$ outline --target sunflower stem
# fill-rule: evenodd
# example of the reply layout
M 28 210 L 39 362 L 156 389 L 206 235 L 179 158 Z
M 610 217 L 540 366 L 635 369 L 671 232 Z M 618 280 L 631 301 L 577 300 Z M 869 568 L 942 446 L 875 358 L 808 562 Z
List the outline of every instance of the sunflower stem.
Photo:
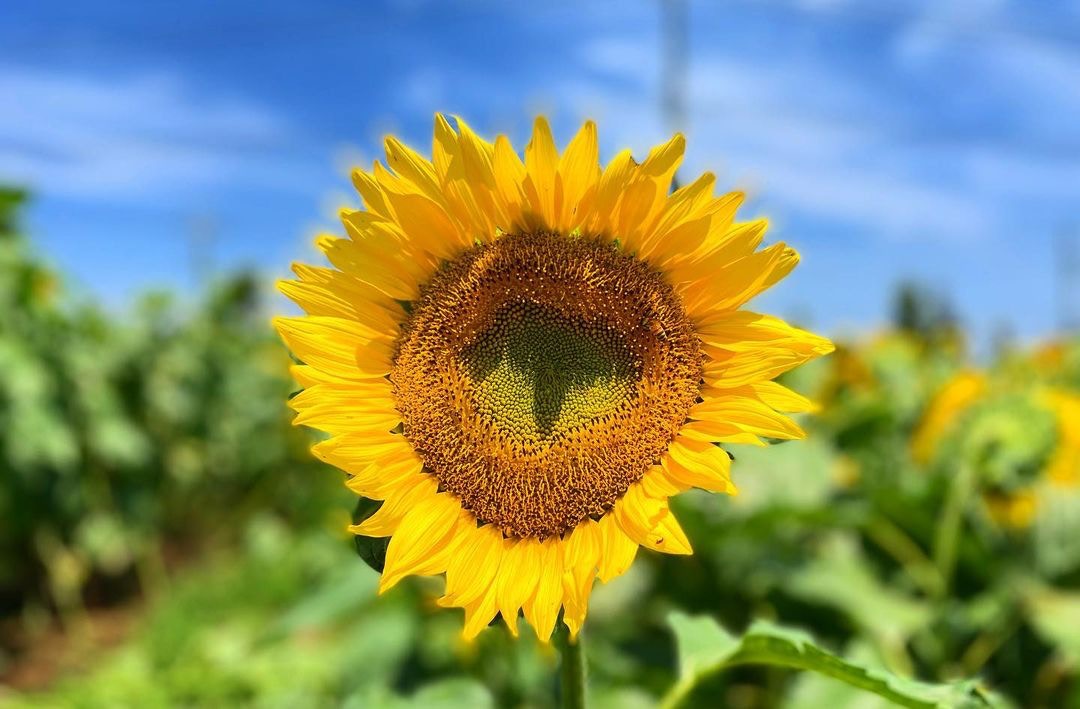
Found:
M 568 627 L 564 623 L 560 622 L 554 633 L 554 643 L 560 653 L 560 673 L 559 684 L 560 706 L 564 709 L 584 709 L 586 705 L 586 662 L 584 652 L 584 639 L 583 634 L 579 633 L 577 639 L 571 639 Z
M 947 492 L 944 507 L 940 516 L 934 539 L 933 556 L 941 581 L 938 597 L 943 598 L 947 597 L 952 583 L 963 519 L 963 515 L 975 482 L 975 467 L 970 464 L 964 464 L 953 479 Z

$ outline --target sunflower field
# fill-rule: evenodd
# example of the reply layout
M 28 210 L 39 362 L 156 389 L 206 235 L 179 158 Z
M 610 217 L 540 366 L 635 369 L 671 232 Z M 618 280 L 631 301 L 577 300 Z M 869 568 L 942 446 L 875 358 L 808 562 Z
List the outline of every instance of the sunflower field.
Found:
M 553 647 L 526 633 L 515 639 L 497 622 L 469 642 L 461 638 L 462 613 L 438 608 L 441 579 L 409 579 L 378 596 L 380 552 L 346 532 L 355 503 L 340 474 L 309 455 L 318 435 L 294 425 L 283 402 L 299 388 L 288 376 L 289 356 L 270 326 L 272 285 L 249 273 L 220 278 L 195 298 L 151 292 L 120 314 L 95 305 L 49 266 L 19 222 L 26 195 L 11 189 L 0 195 L 0 569 L 0 707 L 210 706 L 349 707 L 555 707 L 558 658 Z M 782 383 L 816 403 L 816 410 L 796 416 L 806 440 L 727 445 L 737 496 L 689 492 L 671 501 L 695 552 L 680 558 L 642 549 L 630 570 L 593 591 L 587 628 L 588 696 L 594 707 L 1080 707 L 1080 343 L 1064 340 L 976 357 L 966 350 L 963 332 L 912 291 L 904 293 L 892 329 L 837 343 L 837 351 L 783 376 Z

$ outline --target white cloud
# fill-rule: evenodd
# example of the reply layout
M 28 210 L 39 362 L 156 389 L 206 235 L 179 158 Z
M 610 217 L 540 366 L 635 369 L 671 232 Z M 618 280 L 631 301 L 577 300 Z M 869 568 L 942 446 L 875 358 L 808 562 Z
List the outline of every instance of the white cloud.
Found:
M 917 233 L 939 238 L 944 234 L 964 239 L 980 232 L 987 223 L 980 207 L 960 193 L 925 184 L 895 167 L 907 162 L 887 140 L 890 127 L 874 96 L 850 81 L 813 65 L 786 66 L 771 59 L 768 65 L 704 55 L 693 60 L 688 88 L 690 159 L 686 167 L 691 174 L 707 169 L 720 173 L 721 184 L 736 185 L 762 196 L 765 209 L 795 210 L 834 222 L 852 224 L 889 238 L 913 238 Z M 664 133 L 658 124 L 655 97 L 650 89 L 639 91 L 572 84 L 559 91 L 591 103 L 604 119 L 605 143 L 642 149 L 642 136 L 656 140 Z M 583 49 L 583 60 L 610 70 L 620 66 L 633 73 L 634 43 L 604 40 L 596 47 Z M 866 155 L 877 149 L 881 159 L 868 163 Z M 928 234 L 926 224 L 932 213 L 936 232 Z
M 1009 15 L 1009 7 L 992 3 L 987 5 L 977 21 L 969 19 L 950 22 L 943 18 L 940 10 L 930 9 L 907 23 L 897 34 L 893 49 L 895 58 L 910 71 L 924 71 L 927 76 L 957 76 L 962 80 L 958 88 L 969 91 L 975 86 L 1000 103 L 1004 109 L 1023 114 L 1026 129 L 1035 132 L 1055 128 L 1060 134 L 1075 137 L 1075 122 L 1080 112 L 1080 95 L 1076 90 L 1076 78 L 1080 72 L 1080 52 L 1071 44 L 1025 29 L 1021 14 Z
M 0 94 L 8 98 L 0 117 L 0 176 L 56 195 L 125 200 L 212 187 L 237 178 L 258 182 L 267 178 L 251 168 L 266 159 L 266 153 L 282 144 L 289 132 L 286 121 L 268 109 L 233 98 L 208 98 L 169 74 L 156 74 L 110 80 L 7 66 L 0 66 Z
M 1071 108 L 1062 81 L 1080 69 L 1070 52 L 1010 37 L 995 60 L 988 56 L 997 44 L 979 49 L 987 55 L 987 75 L 967 80 L 982 82 L 984 94 L 1000 101 L 1019 101 L 1009 126 L 986 136 L 955 135 L 946 140 L 924 140 L 936 117 L 917 103 L 865 79 L 841 65 L 826 65 L 796 54 L 790 59 L 769 54 L 736 56 L 704 48 L 692 57 L 688 89 L 689 131 L 688 171 L 717 170 L 724 183 L 756 188 L 766 209 L 783 213 L 791 209 L 835 223 L 846 223 L 888 239 L 972 242 L 992 237 L 1016 217 L 1016 196 L 1063 200 L 1079 181 L 1075 162 L 1050 150 L 1034 150 L 1033 138 L 1066 138 L 1065 133 L 1048 130 L 1079 113 Z M 630 39 L 601 38 L 581 49 L 581 61 L 589 68 L 616 72 L 621 66 L 626 82 L 614 85 L 571 83 L 559 90 L 581 98 L 607 119 L 603 125 L 607 146 L 641 148 L 642 137 L 660 139 L 657 81 L 630 81 L 641 70 L 634 58 L 641 44 Z M 1028 97 L 1060 108 L 1053 116 L 1043 115 Z M 994 126 L 995 116 L 986 116 L 987 126 Z

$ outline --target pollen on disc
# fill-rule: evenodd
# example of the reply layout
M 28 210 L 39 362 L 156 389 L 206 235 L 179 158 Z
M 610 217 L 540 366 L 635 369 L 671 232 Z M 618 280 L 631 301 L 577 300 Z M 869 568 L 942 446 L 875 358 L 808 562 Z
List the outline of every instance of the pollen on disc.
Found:
M 391 377 L 405 434 L 443 488 L 455 493 L 480 521 L 498 525 L 508 536 L 544 538 L 566 532 L 587 517 L 601 515 L 664 454 L 700 393 L 701 363 L 698 341 L 676 295 L 658 272 L 609 244 L 545 233 L 507 235 L 489 244 L 477 246 L 443 267 L 424 287 L 400 339 Z

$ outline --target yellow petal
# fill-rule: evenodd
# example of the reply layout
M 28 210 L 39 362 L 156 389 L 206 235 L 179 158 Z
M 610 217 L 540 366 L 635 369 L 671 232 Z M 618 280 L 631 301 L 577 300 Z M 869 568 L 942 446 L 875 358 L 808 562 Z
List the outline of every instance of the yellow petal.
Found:
M 360 379 L 385 376 L 390 371 L 393 347 L 393 341 L 356 321 L 322 316 L 308 316 L 300 318 L 277 317 L 273 322 L 279 333 L 296 356 L 306 364 L 328 373 L 348 379 Z M 362 368 L 360 356 L 365 354 Z
M 358 319 L 362 311 L 367 312 L 376 310 L 383 312 L 370 315 L 372 317 L 386 317 L 397 323 L 404 321 L 404 312 L 399 303 L 378 291 L 354 276 L 336 269 L 311 266 L 305 264 L 293 263 L 292 269 L 302 282 L 320 286 L 353 306 L 354 313 L 351 317 Z
M 307 365 L 292 365 L 289 371 L 301 387 L 309 388 L 318 385 L 327 385 L 335 387 L 347 387 L 354 386 L 361 387 L 388 381 L 384 378 L 350 379 L 336 376 Z
M 369 465 L 376 462 L 386 465 L 402 460 L 421 461 L 404 436 L 395 434 L 370 435 L 366 434 L 343 434 L 315 444 L 311 449 L 313 455 L 322 461 L 351 472 L 362 472 Z
M 398 194 L 388 193 L 387 197 L 394 211 L 396 221 L 409 240 L 422 244 L 424 249 L 439 259 L 451 259 L 457 255 L 461 249 L 470 246 L 472 241 L 471 236 L 461 232 L 441 205 L 420 194 Z
M 468 530 L 463 534 L 460 547 L 456 549 L 448 564 L 446 578 L 446 598 L 449 603 L 463 607 L 481 599 L 489 588 L 493 587 L 505 549 L 503 536 L 496 526 L 488 524 L 478 528 Z
M 615 517 L 623 531 L 631 540 L 639 544 L 661 552 L 675 554 L 688 554 L 692 553 L 689 541 L 671 512 L 666 500 L 651 498 L 644 493 L 639 485 L 634 484 L 615 505 Z
M 953 424 L 968 408 L 984 397 L 988 387 L 988 378 L 981 372 L 965 371 L 957 374 L 938 391 L 931 401 L 912 437 L 911 444 L 913 455 L 917 461 L 924 464 L 931 461 L 938 442 L 946 435 Z
M 369 211 L 385 218 L 390 218 L 391 213 L 376 179 L 371 175 L 358 169 L 352 172 L 352 180 L 355 187 L 360 194 L 365 207 Z
M 326 375 L 320 375 L 316 369 L 307 365 L 291 365 L 289 369 L 290 373 L 293 378 L 300 386 L 305 388 L 314 386 L 327 380 Z M 341 382 L 347 380 L 337 380 Z
M 741 202 L 742 193 L 733 193 L 720 199 L 728 201 L 715 216 L 705 243 L 698 251 L 674 262 L 669 267 L 671 281 L 677 283 L 695 282 L 708 278 L 727 266 L 753 254 L 762 241 L 768 227 L 768 220 L 762 219 L 736 224 L 729 224 L 730 219 Z
M 377 248 L 384 250 L 381 255 L 375 255 L 364 247 L 372 244 L 361 244 L 353 240 L 325 237 L 317 240 L 316 244 L 334 266 L 363 282 L 387 298 L 406 301 L 418 298 L 419 279 L 411 273 L 396 259 L 401 250 L 400 246 L 397 250 L 398 254 L 390 255 L 389 250 L 394 244 L 389 242 Z
M 420 501 L 402 520 L 388 546 L 384 568 L 378 592 L 382 593 L 391 588 L 407 575 L 431 575 L 445 571 L 447 560 L 445 552 L 453 535 L 454 529 L 462 512 L 459 501 L 450 493 L 442 493 Z
M 640 544 L 663 514 L 663 501 L 647 495 L 640 484 L 632 484 L 614 506 L 614 515 L 623 532 L 631 539 Z
M 316 284 L 293 281 L 280 280 L 276 284 L 278 290 L 287 296 L 305 310 L 309 315 L 327 316 L 343 318 L 353 318 L 355 314 L 355 308 L 350 302 L 332 290 Z
M 682 161 L 685 149 L 685 138 L 680 134 L 676 134 L 665 143 L 654 147 L 640 167 L 639 172 L 643 175 L 655 180 L 665 195 L 667 193 L 671 180 Z
M 401 177 L 408 180 L 421 192 L 430 199 L 438 202 L 443 199 L 435 169 L 431 163 L 395 138 L 391 136 L 385 139 L 384 144 L 388 166 Z
M 709 230 L 710 218 L 694 218 L 703 198 L 710 194 L 715 183 L 715 176 L 710 173 L 705 173 L 694 182 L 678 190 L 667 198 L 655 223 L 644 236 L 641 254 L 648 256 L 658 244 L 670 241 L 672 232 L 678 229 L 690 220 L 700 222 L 700 234 L 695 243 L 685 245 L 691 250 L 695 249 L 706 236 Z
M 763 403 L 780 412 L 794 413 L 811 412 L 817 410 L 817 406 L 807 398 L 788 388 L 774 381 L 754 382 L 747 386 Z
M 574 581 L 569 571 L 564 569 L 563 581 L 564 593 L 568 595 L 564 601 L 563 621 L 568 627 L 571 639 L 576 639 L 584 623 L 588 609 L 588 598 L 591 593 L 591 582 L 588 590 L 583 598 L 571 600 L 568 589 L 573 585 Z
M 621 239 L 627 251 L 634 252 L 638 251 L 642 245 L 642 237 L 646 230 L 648 218 L 661 193 L 660 189 L 654 181 L 648 180 L 638 180 L 628 187 L 622 197 L 620 204 L 616 235 Z
M 577 212 L 587 192 L 593 189 L 600 176 L 598 140 L 596 126 L 592 121 L 586 121 L 578 133 L 570 142 L 559 161 L 558 174 L 562 184 L 563 200 L 563 207 L 557 221 L 556 227 L 568 233 L 581 222 L 583 215 Z
M 765 444 L 756 434 L 746 431 L 734 424 L 722 421 L 691 421 L 683 426 L 678 433 L 684 437 L 701 442 L 732 443 L 740 443 L 752 445 L 764 446 Z
M 638 544 L 631 540 L 620 527 L 613 513 L 607 513 L 600 519 L 599 524 L 603 539 L 603 552 L 600 558 L 598 574 L 600 580 L 605 583 L 614 578 L 624 573 L 631 565 L 638 549 Z
M 625 150 L 614 156 L 602 173 L 598 183 L 591 218 L 588 228 L 597 233 L 612 236 L 619 236 L 612 233 L 618 225 L 612 219 L 619 201 L 626 189 L 632 176 L 636 165 L 629 150 Z
M 534 572 L 537 576 L 536 588 L 530 599 L 524 604 L 524 615 L 543 644 L 548 642 L 563 601 L 562 584 L 563 571 L 562 542 L 558 537 L 550 537 L 539 545 L 537 556 L 537 566 Z
M 620 218 L 621 237 L 632 252 L 640 250 L 655 221 L 666 204 L 672 179 L 682 159 L 685 143 L 684 137 L 677 134 L 665 144 L 654 147 L 641 165 L 635 170 L 634 183 L 627 191 L 622 201 L 624 206 Z M 641 185 L 647 185 L 650 189 L 643 189 Z M 628 202 L 632 209 L 626 209 Z
M 525 165 L 528 173 L 525 189 L 535 212 L 543 218 L 545 225 L 549 228 L 555 228 L 556 201 L 555 188 L 558 159 L 558 153 L 547 120 L 538 116 L 534 124 L 533 134 L 525 152 Z
M 466 177 L 468 181 L 477 185 L 487 191 L 494 189 L 495 183 L 493 160 L 494 156 L 494 146 L 481 138 L 474 132 L 462 118 L 455 117 L 459 131 L 459 147 L 463 160 Z
M 349 238 L 358 244 L 367 244 L 370 249 L 383 248 L 388 261 L 399 267 L 406 268 L 410 266 L 407 260 L 399 258 L 401 247 L 406 245 L 403 232 L 393 218 L 386 218 L 368 211 L 342 208 L 338 213 Z M 415 190 L 407 190 L 404 194 L 414 194 Z
M 451 171 L 448 187 L 453 195 L 462 215 L 467 215 L 471 235 L 475 239 L 485 240 L 494 234 L 496 225 L 507 223 L 507 216 L 502 210 L 502 202 L 495 197 L 496 188 L 493 165 L 494 155 L 493 146 L 479 137 L 460 117 L 456 117 L 459 133 L 457 156 L 462 166 L 459 178 L 456 171 Z
M 312 452 L 321 459 L 331 455 L 341 458 L 349 458 L 369 462 L 408 455 L 415 455 L 415 451 L 404 436 L 396 434 L 387 434 L 378 436 L 364 435 L 342 435 L 323 441 L 312 446 Z
M 389 433 L 401 423 L 401 416 L 393 407 L 393 402 L 388 399 L 381 401 L 368 401 L 366 406 L 373 407 L 366 410 L 360 409 L 354 404 L 338 404 L 330 403 L 309 407 L 300 412 L 293 420 L 293 425 L 303 425 L 335 435 L 354 433 Z
M 330 385 L 323 383 L 312 385 L 289 400 L 289 406 L 298 412 L 292 424 L 309 426 L 336 435 L 351 433 L 388 433 L 400 423 L 401 417 L 397 411 L 390 384 L 386 379 L 369 379 L 353 382 L 343 382 Z
M 312 382 L 307 384 L 305 389 L 290 399 L 288 405 L 297 412 L 326 405 L 351 405 L 361 410 L 381 410 L 385 407 L 393 408 L 393 387 L 387 379 L 366 379 L 328 383 L 324 382 Z
M 769 438 L 786 439 L 803 439 L 806 433 L 792 420 L 756 399 L 737 395 L 725 397 L 711 397 L 691 408 L 687 416 L 695 421 L 728 424 L 735 426 L 738 430 Z
M 711 227 L 711 217 L 702 217 L 697 219 L 684 222 L 661 236 L 657 238 L 653 238 L 643 243 L 639 251 L 639 257 L 647 260 L 659 269 L 665 271 L 669 271 L 669 265 L 687 253 L 692 253 L 696 250 L 707 240 Z
M 435 117 L 432 151 L 433 164 L 441 182 L 445 184 L 453 168 L 461 169 L 461 166 L 452 166 L 458 147 L 456 134 L 449 122 L 442 114 L 436 112 Z
M 677 555 L 689 555 L 693 553 L 692 547 L 687 537 L 667 503 L 664 503 L 665 513 L 658 522 L 647 538 L 645 545 L 654 550 L 659 552 Z
M 348 528 L 354 534 L 372 537 L 384 537 L 393 535 L 406 515 L 424 499 L 435 496 L 438 488 L 438 482 L 433 476 L 422 473 L 416 473 L 398 486 L 379 508 L 376 512 L 359 524 L 352 525 Z
M 523 214 L 525 199 L 523 184 L 527 175 L 526 168 L 508 140 L 505 136 L 497 136 L 494 148 L 494 173 L 497 195 L 502 204 L 507 223 L 500 225 L 505 231 L 510 232 L 525 228 Z
M 703 379 L 707 387 L 719 389 L 731 389 L 773 379 L 777 376 L 818 356 L 813 352 L 800 351 L 782 347 L 764 347 L 757 351 L 740 352 L 721 359 L 716 359 L 706 362 L 703 369 Z
M 447 200 L 449 217 L 464 228 L 461 234 L 463 239 L 462 246 L 469 246 L 469 239 L 486 239 L 490 230 L 492 214 L 478 204 L 468 174 L 463 148 L 469 141 L 467 136 L 458 136 L 444 116 L 436 114 L 433 148 L 434 165 Z M 464 124 L 458 118 L 459 126 Z
M 346 486 L 356 494 L 375 500 L 384 500 L 398 492 L 413 482 L 421 474 L 422 464 L 417 457 L 413 456 L 370 464 L 354 473 L 355 468 L 350 469 L 342 465 L 337 465 L 353 474 L 346 481 Z
M 514 636 L 518 635 L 517 622 L 518 612 L 533 594 L 538 580 L 539 570 L 539 542 L 533 538 L 527 539 L 504 539 L 504 553 L 498 573 L 496 602 L 504 621 Z
M 745 194 L 740 191 L 734 191 L 709 200 L 706 205 L 695 210 L 695 214 L 709 217 L 709 230 L 703 241 L 694 248 L 679 254 L 668 254 L 671 263 L 684 264 L 700 264 L 707 261 L 713 266 L 730 262 L 754 252 L 760 244 L 768 224 L 766 220 L 759 220 L 745 224 L 735 224 L 734 219 L 745 198 Z M 675 276 L 672 280 L 687 280 Z
M 682 484 L 675 478 L 665 473 L 661 466 L 654 466 L 642 477 L 639 482 L 645 494 L 650 497 L 657 498 L 666 498 L 677 494 L 692 486 Z
M 496 600 L 497 592 L 495 585 L 489 585 L 484 591 L 482 596 L 464 606 L 465 612 L 465 619 L 463 631 L 463 637 L 467 640 L 471 640 L 487 627 L 498 611 Z
M 664 468 L 670 475 L 684 484 L 712 491 L 734 493 L 735 488 L 730 479 L 731 460 L 726 451 L 710 442 L 700 442 L 680 436 L 669 446 L 668 454 L 663 463 Z
M 769 288 L 789 273 L 798 264 L 798 254 L 781 242 L 762 250 L 732 262 L 707 277 L 681 288 L 684 304 L 689 314 L 697 321 L 700 312 L 738 308 L 760 293 Z
M 569 628 L 572 637 L 576 637 L 584 621 L 604 542 L 600 526 L 594 521 L 587 518 L 576 526 L 567 538 L 563 546 L 563 564 L 564 620 Z
M 747 311 L 727 311 L 710 315 L 707 320 L 695 322 L 695 330 L 700 340 L 709 347 L 729 352 L 759 351 L 763 346 L 786 348 L 819 356 L 832 352 L 835 346 L 827 339 L 810 332 L 792 326 L 779 318 Z

